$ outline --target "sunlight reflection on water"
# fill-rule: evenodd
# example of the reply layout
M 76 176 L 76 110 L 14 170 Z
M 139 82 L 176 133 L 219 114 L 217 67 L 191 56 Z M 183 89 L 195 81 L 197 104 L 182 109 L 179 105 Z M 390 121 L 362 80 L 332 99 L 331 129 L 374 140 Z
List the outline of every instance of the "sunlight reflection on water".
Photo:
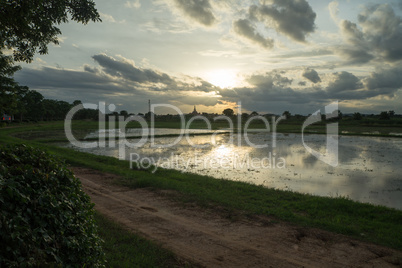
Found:
M 237 135 L 233 135 L 233 141 L 230 141 L 231 136 L 227 134 L 216 135 L 216 140 L 211 143 L 211 136 L 192 136 L 189 141 L 184 138 L 175 146 L 166 148 L 157 146 L 171 143 L 176 137 L 155 138 L 155 149 L 148 142 L 142 148 L 131 149 L 127 148 L 126 154 L 135 153 L 142 157 L 153 159 L 160 166 L 226 179 L 238 181 L 244 181 L 273 188 L 317 195 L 334 197 L 343 196 L 357 201 L 383 205 L 394 208 L 402 209 L 402 167 L 399 162 L 402 149 L 402 139 L 396 138 L 346 136 L 339 136 L 339 165 L 335 167 L 330 166 L 318 160 L 306 151 L 302 144 L 301 135 L 297 134 L 276 134 L 276 148 L 272 147 L 273 141 L 272 133 L 253 133 L 248 135 L 252 144 L 267 144 L 268 148 L 253 148 L 246 143 L 243 138 Z M 325 152 L 326 136 L 312 134 L 303 136 L 306 143 L 315 150 Z M 94 148 L 92 149 L 79 149 L 96 154 L 119 157 L 118 148 Z

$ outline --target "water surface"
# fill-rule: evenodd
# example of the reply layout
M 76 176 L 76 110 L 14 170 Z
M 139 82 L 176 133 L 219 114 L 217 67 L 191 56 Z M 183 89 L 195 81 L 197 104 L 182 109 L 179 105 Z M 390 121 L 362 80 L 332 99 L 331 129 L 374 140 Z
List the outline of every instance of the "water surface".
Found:
M 161 167 L 170 168 L 216 177 L 215 178 L 249 182 L 255 184 L 273 188 L 317 195 L 335 197 L 343 196 L 357 201 L 388 206 L 393 208 L 402 209 L 402 166 L 399 161 L 402 154 L 402 138 L 347 136 L 339 136 L 339 165 L 334 167 L 322 162 L 308 152 L 303 145 L 301 134 L 276 134 L 276 138 L 270 133 L 249 133 L 247 137 L 251 146 L 242 135 L 219 134 L 211 141 L 211 136 L 192 136 L 187 139 L 183 138 L 173 146 L 166 146 L 177 141 L 177 137 L 167 137 L 155 138 L 153 144 L 149 142 L 138 148 L 127 148 L 125 152 L 127 160 L 131 159 L 145 166 L 150 162 Z M 304 142 L 313 149 L 325 153 L 326 135 L 304 135 Z M 118 143 L 116 148 L 104 148 L 78 149 L 96 154 L 119 157 Z M 269 146 L 264 148 L 254 148 L 263 145 Z M 139 141 L 134 138 L 131 143 Z M 195 130 L 191 133 L 201 133 Z

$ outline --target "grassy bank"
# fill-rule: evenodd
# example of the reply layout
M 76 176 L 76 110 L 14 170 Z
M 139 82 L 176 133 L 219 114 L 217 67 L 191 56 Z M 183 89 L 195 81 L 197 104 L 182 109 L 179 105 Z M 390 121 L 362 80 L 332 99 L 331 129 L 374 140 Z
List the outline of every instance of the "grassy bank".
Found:
M 99 156 L 58 147 L 34 141 L 26 141 L 10 136 L 21 129 L 0 129 L 0 143 L 19 143 L 24 142 L 33 146 L 38 146 L 59 157 L 64 159 L 71 165 L 88 167 L 103 171 L 121 175 L 123 179 L 119 183 L 133 188 L 146 187 L 175 190 L 178 194 L 173 197 L 183 202 L 194 202 L 202 206 L 211 207 L 220 207 L 230 218 L 239 211 L 247 215 L 266 215 L 302 226 L 315 227 L 351 236 L 366 241 L 372 242 L 402 250 L 402 211 L 379 206 L 359 203 L 343 198 L 327 198 L 271 189 L 245 183 L 214 179 L 210 177 L 170 170 L 159 169 L 155 174 L 145 170 L 130 170 L 128 162 L 109 157 Z M 30 131 L 28 126 L 24 131 Z

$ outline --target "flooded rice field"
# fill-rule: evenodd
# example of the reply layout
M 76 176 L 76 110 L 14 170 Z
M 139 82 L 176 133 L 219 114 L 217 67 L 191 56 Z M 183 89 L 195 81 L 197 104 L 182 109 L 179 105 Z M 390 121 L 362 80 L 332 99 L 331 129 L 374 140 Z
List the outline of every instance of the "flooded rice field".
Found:
M 116 141 L 116 145 L 103 148 L 75 148 L 79 150 L 96 154 L 124 158 L 145 168 L 151 164 L 161 167 L 169 168 L 211 176 L 216 178 L 247 182 L 273 188 L 330 197 L 345 197 L 362 202 L 383 205 L 394 208 L 402 209 L 402 167 L 401 163 L 402 149 L 402 138 L 381 137 L 338 136 L 338 152 L 332 152 L 338 160 L 337 166 L 332 166 L 318 159 L 309 152 L 305 146 L 309 147 L 316 152 L 329 155 L 331 151 L 326 151 L 327 139 L 326 135 L 276 134 L 259 132 L 246 134 L 224 134 L 196 136 L 191 134 L 205 133 L 205 130 L 191 130 L 187 138 L 167 137 L 150 138 L 141 146 L 133 148 L 141 139 L 132 139 L 125 141 Z M 173 130 L 156 130 L 155 135 L 168 134 L 178 134 Z M 88 137 L 107 135 L 98 132 L 89 134 Z M 132 130 L 132 136 L 141 135 L 139 130 Z M 121 146 L 122 142 L 130 143 L 129 146 Z
M 181 129 L 159 128 L 147 128 L 143 129 L 139 128 L 130 128 L 123 132 L 119 129 L 108 129 L 98 130 L 87 134 L 83 139 L 88 139 L 108 137 L 138 137 L 144 135 L 160 136 L 165 135 L 180 135 L 181 133 L 186 134 L 206 134 L 216 132 L 218 133 L 229 132 L 224 130 L 217 130 L 213 131 L 208 129 Z

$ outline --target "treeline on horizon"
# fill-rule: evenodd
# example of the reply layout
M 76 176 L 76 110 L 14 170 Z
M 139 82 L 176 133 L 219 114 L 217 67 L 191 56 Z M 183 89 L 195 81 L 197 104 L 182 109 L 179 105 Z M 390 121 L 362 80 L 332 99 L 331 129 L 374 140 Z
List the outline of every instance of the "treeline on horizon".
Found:
M 6 114 L 14 116 L 14 122 L 31 122 L 64 120 L 69 111 L 75 106 L 82 103 L 79 99 L 71 103 L 61 100 L 47 99 L 40 93 L 25 86 L 17 86 L 12 95 L 4 96 L 0 96 L 2 100 L 0 103 L 0 115 Z M 393 111 L 384 111 L 379 114 L 362 114 L 358 112 L 351 114 L 343 114 L 337 110 L 337 116 L 330 116 L 335 120 L 349 121 L 353 120 L 370 122 L 375 121 L 382 121 L 387 122 L 394 121 L 396 123 L 402 120 L 390 120 L 393 119 L 402 119 L 402 115 L 398 115 Z M 102 115 L 98 109 L 81 109 L 74 115 L 73 120 L 99 120 L 100 115 L 107 120 L 114 115 L 115 120 L 119 120 L 119 116 L 123 116 L 125 119 L 130 116 L 135 115 L 134 113 L 129 113 L 125 110 Z M 197 115 L 205 116 L 207 118 L 212 119 L 220 115 L 225 115 L 229 117 L 239 117 L 234 113 L 233 109 L 227 108 L 221 114 L 213 113 L 191 114 L 186 114 L 187 119 Z M 158 121 L 175 121 L 180 120 L 180 116 L 170 114 L 160 115 L 154 114 L 154 119 Z M 298 114 L 292 115 L 289 111 L 285 111 L 281 114 L 286 116 L 287 121 L 304 121 L 308 116 Z M 270 114 L 260 114 L 255 111 L 251 113 L 241 113 L 242 120 L 257 116 L 263 116 L 270 120 L 272 116 L 278 117 L 280 115 Z M 138 113 L 137 115 L 144 117 L 146 119 L 150 119 L 151 113 Z M 325 120 L 325 115 L 321 115 L 324 122 Z
M 1 100 L 0 105 L 0 113 L 1 117 L 3 114 L 12 115 L 14 119 L 13 122 L 28 122 L 64 120 L 67 114 L 72 108 L 78 104 L 81 104 L 81 101 L 77 100 L 72 103 L 67 103 L 69 102 L 59 100 L 47 99 L 40 93 L 34 90 L 29 90 L 29 88 L 25 86 L 19 86 L 14 89 L 13 94 L 9 94 L 4 96 L 0 96 Z M 83 109 L 76 113 L 73 119 L 81 120 L 86 119 L 97 120 L 99 116 L 98 110 L 88 109 Z

